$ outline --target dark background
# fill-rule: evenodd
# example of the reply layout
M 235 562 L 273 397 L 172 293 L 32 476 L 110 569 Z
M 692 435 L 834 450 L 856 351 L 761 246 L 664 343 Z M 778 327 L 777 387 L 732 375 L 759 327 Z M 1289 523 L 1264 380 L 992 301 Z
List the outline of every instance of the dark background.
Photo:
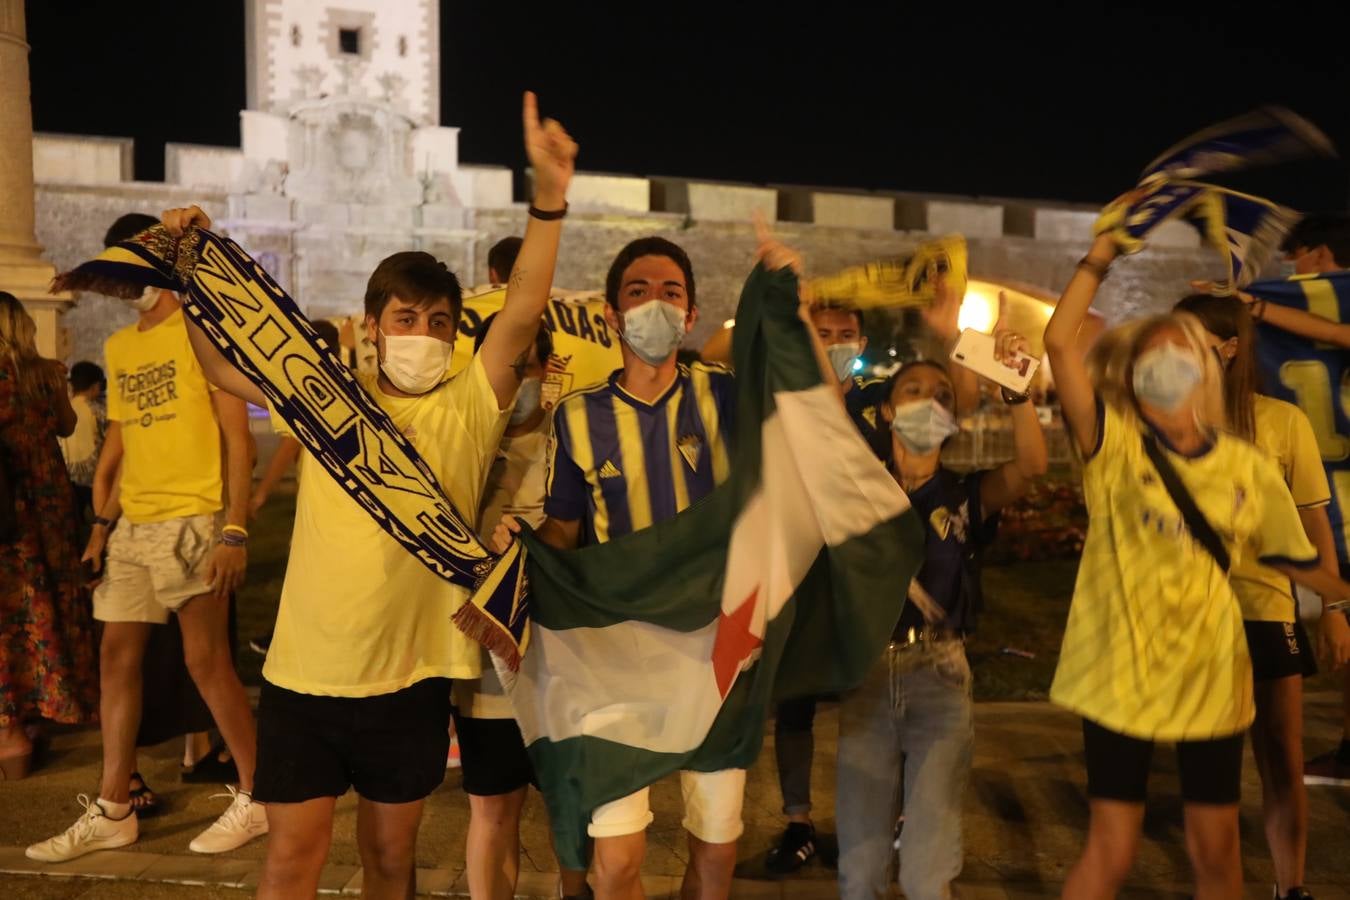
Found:
M 756 6 L 692 3 L 560 4 L 543 13 L 531 3 L 445 2 L 441 14 L 442 124 L 461 126 L 462 160 L 520 167 L 519 92 L 527 86 L 540 92 L 544 111 L 562 120 L 581 144 L 583 170 L 1102 203 L 1133 183 L 1141 167 L 1169 145 L 1198 128 L 1267 102 L 1286 105 L 1317 123 L 1341 147 L 1350 152 L 1350 47 L 1335 7 L 1290 4 L 1245 10 L 1236 3 L 1162 11 L 1146 5 L 1028 4 L 985 11 L 970 3 L 900 4 L 898 9 L 876 12 L 845 3 Z M 245 94 L 243 1 L 86 3 L 30 0 L 28 7 L 35 128 L 42 131 L 134 137 L 137 179 L 162 179 L 164 141 L 236 146 Z M 1343 209 L 1350 198 L 1350 169 L 1341 159 L 1292 163 L 1229 183 L 1302 209 Z

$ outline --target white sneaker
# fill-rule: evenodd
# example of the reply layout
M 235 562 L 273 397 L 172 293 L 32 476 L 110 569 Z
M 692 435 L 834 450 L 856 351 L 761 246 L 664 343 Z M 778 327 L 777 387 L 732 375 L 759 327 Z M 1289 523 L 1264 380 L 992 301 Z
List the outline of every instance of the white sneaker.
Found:
M 227 786 L 228 794 L 217 794 L 212 797 L 232 797 L 232 803 L 216 822 L 196 837 L 189 845 L 189 849 L 194 852 L 208 854 L 227 852 L 239 848 L 254 838 L 268 833 L 269 828 L 264 805 L 253 801 L 251 795 Z
M 25 852 L 27 858 L 37 861 L 51 863 L 72 860 L 94 851 L 125 847 L 138 840 L 138 820 L 133 811 L 119 820 L 109 818 L 99 803 L 91 800 L 86 794 L 79 794 L 77 800 L 87 810 L 73 825 L 61 834 L 28 847 Z

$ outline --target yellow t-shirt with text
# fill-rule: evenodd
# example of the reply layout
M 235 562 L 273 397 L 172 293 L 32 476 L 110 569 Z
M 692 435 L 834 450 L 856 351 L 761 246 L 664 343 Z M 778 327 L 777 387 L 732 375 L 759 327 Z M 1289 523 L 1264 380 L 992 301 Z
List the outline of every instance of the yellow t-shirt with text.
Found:
M 430 677 L 475 678 L 480 674 L 480 647 L 451 623 L 451 617 L 468 598 L 468 591 L 438 578 L 396 541 L 306 451 L 298 489 L 295 522 L 275 633 L 262 674 L 270 683 L 287 690 L 314 695 L 362 697 L 391 693 Z M 510 412 L 499 408 L 482 363 L 476 357 L 467 369 L 427 394 L 412 398 L 389 397 L 378 388 L 376 373 L 359 373 L 358 380 L 418 449 L 456 509 L 472 521 L 480 505 L 483 488 Z
M 222 508 L 222 458 L 220 430 L 210 395 L 212 391 L 190 345 L 183 315 L 180 309 L 147 331 L 134 324 L 115 332 L 104 345 L 108 372 L 107 413 L 109 423 L 120 423 L 124 453 L 121 465 L 120 498 L 124 516 L 132 523 L 141 524 L 216 512 Z
M 1326 506 L 1330 501 L 1330 489 L 1312 427 L 1305 414 L 1296 406 L 1277 399 L 1258 395 L 1255 399 L 1255 443 L 1278 467 L 1297 507 L 1301 510 Z M 1288 577 L 1276 570 L 1260 564 L 1252 553 L 1247 553 L 1231 570 L 1230 579 L 1239 600 L 1245 620 L 1293 623 L 1297 617 L 1297 607 Z
M 1225 572 L 1190 532 L 1143 448 L 1140 422 L 1105 406 L 1099 424 L 1100 447 L 1084 466 L 1083 479 L 1089 526 L 1059 660 L 1051 691 L 1052 701 L 1113 731 L 1137 738 L 1162 741 L 1205 740 L 1241 733 L 1252 723 L 1254 712 L 1251 666 L 1239 604 Z M 1236 561 L 1248 556 L 1315 566 L 1318 555 L 1304 534 L 1293 499 L 1278 470 L 1257 447 L 1230 435 L 1218 434 L 1208 450 L 1192 458 L 1163 449 L 1193 499 Z

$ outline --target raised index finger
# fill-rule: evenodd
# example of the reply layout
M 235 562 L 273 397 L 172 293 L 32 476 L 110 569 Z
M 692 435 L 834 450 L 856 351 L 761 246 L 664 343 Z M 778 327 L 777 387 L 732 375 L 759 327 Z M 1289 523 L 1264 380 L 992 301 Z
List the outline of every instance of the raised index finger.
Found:
M 540 126 L 537 101 L 537 97 L 533 91 L 524 91 L 522 113 L 524 128 L 528 134 L 539 130 Z

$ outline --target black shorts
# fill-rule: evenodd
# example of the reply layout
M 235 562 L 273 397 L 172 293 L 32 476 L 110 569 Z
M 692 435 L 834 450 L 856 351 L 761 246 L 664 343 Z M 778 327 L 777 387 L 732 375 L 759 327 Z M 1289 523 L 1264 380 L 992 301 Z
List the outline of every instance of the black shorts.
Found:
M 1089 798 L 1144 804 L 1154 742 L 1125 736 L 1084 718 L 1083 727 Z M 1187 803 L 1223 805 L 1239 803 L 1244 733 L 1210 740 L 1180 742 L 1176 743 L 1182 798 Z
M 1306 631 L 1300 622 L 1249 621 L 1244 621 L 1248 648 L 1252 660 L 1254 681 L 1260 682 L 1300 675 L 1308 677 L 1316 674 L 1317 670 L 1315 658 Z
M 422 800 L 443 782 L 449 746 L 450 680 L 432 677 L 393 693 L 361 698 L 347 698 L 300 694 L 263 682 L 258 711 L 258 757 L 254 798 L 262 802 L 297 803 L 322 797 L 338 797 L 353 787 L 361 797 L 380 803 L 405 803 Z
M 461 754 L 462 786 L 466 793 L 477 796 L 495 796 L 507 794 L 530 785 L 539 786 L 518 725 L 514 718 L 474 718 L 463 716 L 456 710 L 452 710 Z

